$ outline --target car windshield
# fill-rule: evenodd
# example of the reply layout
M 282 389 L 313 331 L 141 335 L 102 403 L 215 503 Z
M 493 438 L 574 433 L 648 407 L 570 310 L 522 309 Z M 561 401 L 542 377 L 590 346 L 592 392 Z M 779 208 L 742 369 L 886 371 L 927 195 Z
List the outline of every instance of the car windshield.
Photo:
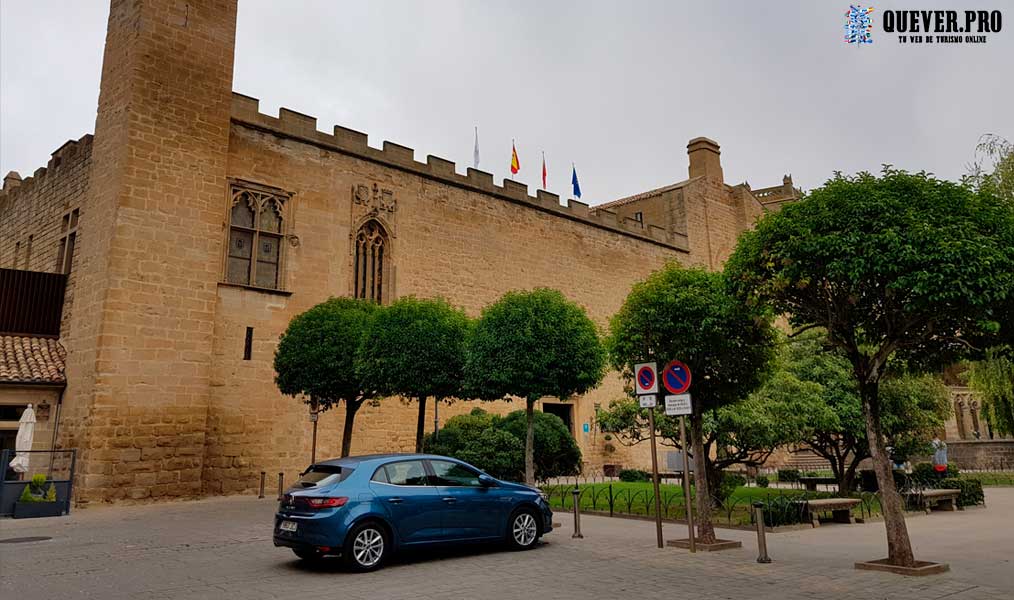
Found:
M 305 488 L 311 487 L 331 485 L 345 480 L 354 470 L 350 468 L 335 465 L 319 464 L 311 466 L 307 471 L 302 474 L 296 484 Z

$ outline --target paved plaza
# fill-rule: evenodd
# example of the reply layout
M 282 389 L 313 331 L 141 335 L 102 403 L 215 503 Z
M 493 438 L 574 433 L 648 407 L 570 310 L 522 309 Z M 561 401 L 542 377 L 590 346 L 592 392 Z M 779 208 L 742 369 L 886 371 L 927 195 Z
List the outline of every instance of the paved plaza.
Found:
M 911 517 L 908 522 L 918 558 L 950 562 L 951 573 L 919 578 L 853 570 L 852 562 L 886 555 L 882 523 L 838 525 L 768 535 L 772 565 L 756 564 L 756 535 L 747 531 L 719 530 L 722 537 L 743 540 L 744 548 L 720 553 L 691 555 L 686 551 L 656 548 L 652 522 L 587 516 L 582 519 L 585 540 L 571 539 L 571 518 L 560 513 L 556 519 L 564 524 L 533 551 L 516 553 L 487 548 L 418 553 L 398 558 L 381 571 L 362 575 L 345 572 L 336 562 L 316 568 L 302 564 L 287 550 L 271 546 L 272 500 L 239 497 L 128 507 L 106 506 L 77 510 L 67 518 L 0 522 L 0 540 L 43 535 L 52 540 L 23 543 L 0 543 L 0 597 L 21 600 L 53 600 L 87 598 L 149 600 L 174 598 L 249 599 L 312 597 L 355 599 L 476 599 L 520 598 L 585 599 L 632 598 L 752 599 L 821 598 L 960 600 L 1013 598 L 1014 590 L 1014 488 L 987 489 L 987 508 Z M 685 536 L 685 526 L 665 525 L 666 538 Z

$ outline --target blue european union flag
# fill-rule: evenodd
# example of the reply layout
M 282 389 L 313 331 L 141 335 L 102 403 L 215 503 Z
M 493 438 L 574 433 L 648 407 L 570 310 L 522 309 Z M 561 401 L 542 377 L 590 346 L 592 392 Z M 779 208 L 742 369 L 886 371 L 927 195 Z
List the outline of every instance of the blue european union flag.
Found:
M 581 196 L 581 191 L 577 174 L 576 173 L 576 167 L 572 167 L 572 177 L 573 195 L 578 198 L 582 197 Z

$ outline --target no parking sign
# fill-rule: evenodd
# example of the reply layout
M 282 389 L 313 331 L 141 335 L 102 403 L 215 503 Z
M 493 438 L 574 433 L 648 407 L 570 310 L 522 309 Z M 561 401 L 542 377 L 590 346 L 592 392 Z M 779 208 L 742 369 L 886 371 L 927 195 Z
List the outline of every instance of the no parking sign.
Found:
M 656 374 L 656 363 L 654 362 L 636 364 L 634 368 L 636 391 L 636 395 L 650 394 L 654 394 L 658 392 L 658 380 Z

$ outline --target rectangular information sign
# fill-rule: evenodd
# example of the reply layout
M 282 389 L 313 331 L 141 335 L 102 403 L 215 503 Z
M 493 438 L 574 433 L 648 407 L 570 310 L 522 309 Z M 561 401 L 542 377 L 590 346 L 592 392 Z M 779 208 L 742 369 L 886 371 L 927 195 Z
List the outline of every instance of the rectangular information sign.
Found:
M 642 408 L 652 408 L 656 407 L 657 397 L 654 393 L 649 395 L 642 395 L 638 396 L 641 409 Z
M 692 414 L 691 394 L 677 394 L 675 395 L 669 395 L 665 396 L 665 414 L 671 416 L 688 415 Z

